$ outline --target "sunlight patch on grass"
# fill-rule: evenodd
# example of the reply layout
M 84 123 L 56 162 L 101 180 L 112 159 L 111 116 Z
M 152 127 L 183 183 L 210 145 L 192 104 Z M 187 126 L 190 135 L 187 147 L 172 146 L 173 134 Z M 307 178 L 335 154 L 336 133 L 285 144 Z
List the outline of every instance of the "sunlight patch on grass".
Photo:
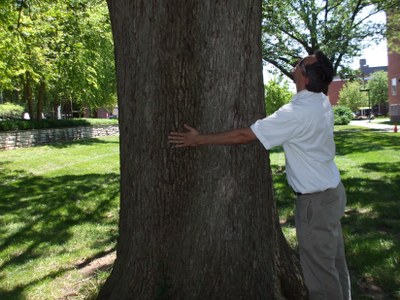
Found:
M 386 288 L 395 291 L 396 286 L 399 287 L 400 279 L 400 263 L 398 257 L 400 257 L 400 250 L 391 236 L 387 236 L 379 232 L 372 232 L 361 235 L 363 237 L 352 236 L 354 237 L 348 236 L 346 241 L 352 246 L 347 248 L 347 255 L 351 263 L 351 267 L 357 269 L 365 277 L 372 277 L 377 283 Z
M 68 143 L 0 152 L 0 210 L 7 213 L 0 214 L 0 299 L 60 299 L 69 293 L 68 289 L 73 286 L 74 299 L 78 298 L 82 277 L 77 270 L 76 264 L 83 259 L 87 259 L 115 247 L 118 231 L 119 189 L 119 149 L 117 136 L 81 142 Z
M 118 233 L 119 187 L 119 152 L 118 137 L 113 137 L 78 142 L 0 152 L 0 211 L 5 213 L 0 214 L 0 299 L 60 299 L 67 296 L 71 299 L 92 299 L 110 272 L 110 269 L 99 271 L 92 277 L 84 277 L 78 270 L 79 263 L 114 248 Z M 346 127 L 346 131 L 336 131 L 337 155 L 336 159 L 347 193 L 348 202 L 345 216 L 342 220 L 349 266 L 352 273 L 354 299 L 366 299 L 356 283 L 368 277 L 383 289 L 388 300 L 399 294 L 400 278 L 400 218 L 400 135 L 392 133 L 383 133 Z M 297 249 L 294 224 L 295 196 L 287 183 L 284 164 L 285 160 L 282 148 L 275 148 L 270 153 L 275 198 L 279 212 L 282 229 L 291 247 Z
M 382 288 L 387 299 L 395 299 L 396 295 L 400 295 L 399 289 L 400 285 L 400 218 L 400 135 L 395 133 L 377 132 L 359 127 L 343 126 L 335 126 L 336 160 L 347 194 L 347 207 L 345 216 L 342 220 L 348 263 L 352 273 L 353 299 L 366 299 L 363 290 L 359 290 L 358 282 L 368 277 Z M 290 245 L 294 248 L 296 247 L 293 217 L 295 200 L 286 181 L 284 166 L 284 156 L 281 149 L 274 149 L 270 154 L 275 194 L 283 231 Z
M 297 247 L 298 245 L 296 236 L 296 232 L 295 228 L 291 227 L 283 226 L 282 229 L 283 232 L 287 241 L 292 249 L 298 248 Z
M 371 207 L 362 206 L 360 207 L 356 207 L 355 210 L 361 215 L 367 215 L 368 218 L 374 218 L 378 217 L 378 214 L 374 212 L 373 208 Z

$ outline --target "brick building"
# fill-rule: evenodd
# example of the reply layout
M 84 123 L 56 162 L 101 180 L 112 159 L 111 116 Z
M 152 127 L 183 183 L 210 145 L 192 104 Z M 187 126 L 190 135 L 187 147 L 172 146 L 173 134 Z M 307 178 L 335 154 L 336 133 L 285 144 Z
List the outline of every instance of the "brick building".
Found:
M 388 63 L 388 69 L 389 101 L 389 114 L 391 121 L 396 123 L 400 123 L 400 53 L 391 50 L 392 44 L 400 46 L 399 30 L 398 17 L 392 19 L 393 14 L 390 11 L 387 15 L 387 23 L 388 25 L 387 29 L 389 38 Z M 390 34 L 394 32 L 394 35 Z M 398 15 L 400 12 L 397 12 Z
M 337 105 L 337 103 L 339 99 L 339 95 L 340 91 L 344 85 L 345 83 L 345 81 L 339 78 L 335 77 L 332 82 L 329 86 L 328 93 L 328 95 L 331 105 Z
M 328 94 L 328 96 L 332 105 L 336 105 L 339 99 L 339 94 L 346 81 L 337 77 L 332 81 L 332 82 L 329 87 Z M 367 63 L 365 59 L 360 59 L 360 65 L 359 70 L 360 70 L 364 80 L 368 81 L 370 77 L 374 72 L 383 71 L 388 71 L 388 67 L 387 66 L 383 66 L 371 67 L 370 66 L 365 63 Z M 382 108 L 379 109 L 382 110 Z
M 389 52 L 388 57 L 388 70 L 389 92 L 389 115 L 392 122 L 400 122 L 400 54 L 393 52 Z

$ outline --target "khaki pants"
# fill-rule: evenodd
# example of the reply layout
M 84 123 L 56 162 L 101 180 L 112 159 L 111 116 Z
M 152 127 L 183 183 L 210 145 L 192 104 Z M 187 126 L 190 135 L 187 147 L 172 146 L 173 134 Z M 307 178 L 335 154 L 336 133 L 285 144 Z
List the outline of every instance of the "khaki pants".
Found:
M 341 182 L 337 188 L 310 194 L 298 195 L 296 202 L 296 231 L 299 247 L 300 261 L 306 285 L 309 291 L 309 299 L 313 300 L 317 299 L 322 300 L 351 300 L 350 280 L 347 266 L 345 256 L 341 224 L 340 220 L 344 213 L 346 202 L 346 194 Z

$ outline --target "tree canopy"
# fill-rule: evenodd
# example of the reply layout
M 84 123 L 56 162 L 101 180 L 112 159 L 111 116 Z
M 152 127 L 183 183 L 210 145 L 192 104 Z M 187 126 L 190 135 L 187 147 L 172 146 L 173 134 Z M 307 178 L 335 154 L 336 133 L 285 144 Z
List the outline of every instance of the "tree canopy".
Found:
M 51 103 L 46 104 L 79 103 L 92 108 L 114 105 L 116 101 L 113 53 L 113 46 L 108 11 L 105 1 L 97 0 L 40 1 L 30 0 L 21 0 L 17 1 L 0 1 L 0 89 L 13 95 L 18 94 L 17 101 L 45 101 L 41 97 L 48 99 Z M 42 105 L 38 103 L 31 103 L 32 107 Z
M 378 104 L 382 104 L 387 102 L 388 98 L 388 89 L 387 72 L 380 71 L 372 74 L 371 77 L 366 85 L 362 85 L 360 81 L 356 80 L 348 81 L 344 86 L 340 92 L 339 96 L 339 100 L 338 104 L 344 106 L 342 105 L 349 107 L 353 112 L 357 111 L 360 107 L 371 106 Z
M 370 92 L 370 97 L 371 105 L 382 104 L 387 102 L 388 100 L 388 77 L 387 72 L 383 71 L 379 71 L 372 74 L 370 79 L 368 82 L 368 88 Z
M 92 108 L 113 106 L 116 102 L 113 46 L 108 11 L 104 0 L 42 0 L 21 0 L 9 1 L 1 0 L 0 5 L 0 88 L 6 96 L 6 101 L 15 100 L 21 102 L 38 101 L 40 97 L 45 97 L 43 105 L 73 103 Z M 372 16 L 384 10 L 391 11 L 393 25 L 398 18 L 398 1 L 392 0 L 381 1 L 353 0 L 312 0 L 308 1 L 296 0 L 262 0 L 263 20 L 263 60 L 290 78 L 290 71 L 297 59 L 318 49 L 322 50 L 329 56 L 337 71 L 345 69 L 351 58 L 359 54 L 367 40 L 377 40 L 384 36 L 385 24 L 370 22 Z M 399 32 L 392 29 L 392 37 Z M 32 109 L 40 103 L 31 103 Z M 39 96 L 40 85 L 43 92 Z
M 348 81 L 350 82 L 346 82 L 346 83 L 342 89 L 339 94 L 339 99 L 338 104 L 342 106 L 346 106 L 350 108 L 353 112 L 357 111 L 360 107 L 367 106 L 368 104 L 368 98 L 366 93 L 361 91 L 361 86 L 360 82 L 356 81 Z
M 389 49 L 398 53 L 400 53 L 400 32 L 399 28 L 400 20 L 400 5 L 399 1 L 393 0 L 390 1 L 395 2 L 388 11 L 388 26 L 387 31 L 388 43 Z
M 312 0 L 308 1 L 298 0 L 263 0 L 263 60 L 291 78 L 291 69 L 298 59 L 319 49 L 325 52 L 332 62 L 336 71 L 347 64 L 351 58 L 358 55 L 365 44 L 366 39 L 378 40 L 383 37 L 385 30 L 385 24 L 372 22 L 371 17 L 384 9 L 387 5 L 386 1 L 348 0 Z

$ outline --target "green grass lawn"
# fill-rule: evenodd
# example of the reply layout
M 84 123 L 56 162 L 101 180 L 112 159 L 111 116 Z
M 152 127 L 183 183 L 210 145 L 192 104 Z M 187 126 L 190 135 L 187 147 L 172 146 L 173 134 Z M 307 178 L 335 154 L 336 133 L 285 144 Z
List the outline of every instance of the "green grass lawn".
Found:
M 61 144 L 0 152 L 0 299 L 58 299 L 69 294 L 70 299 L 84 299 L 95 287 L 97 277 L 88 279 L 79 272 L 79 266 L 84 264 L 84 260 L 96 257 L 113 249 L 117 235 L 119 188 L 119 153 L 118 138 L 112 137 L 68 144 Z
M 400 299 L 400 134 L 359 129 L 361 127 L 343 126 L 337 126 L 338 130 L 335 134 L 337 149 L 336 161 L 341 172 L 343 182 L 346 188 L 348 201 L 346 213 L 342 222 L 345 238 L 347 257 L 352 279 L 353 299 Z M 291 245 L 295 248 L 296 244 L 293 213 L 295 198 L 286 181 L 286 176 L 284 168 L 284 155 L 281 148 L 275 148 L 270 154 L 272 169 L 274 176 L 275 195 L 280 213 L 283 230 Z
M 81 272 L 82 267 L 88 265 L 91 260 L 109 253 L 114 249 L 117 236 L 119 190 L 119 149 L 117 136 L 92 140 L 0 152 L 0 299 L 87 299 L 95 293 L 108 274 L 109 269 L 99 271 L 89 276 Z M 358 127 L 341 126 L 336 133 L 337 151 L 337 161 L 348 196 L 348 205 L 343 223 L 348 261 L 352 279 L 354 299 L 400 299 L 400 134 L 362 130 Z M 291 245 L 296 248 L 293 213 L 295 197 L 286 182 L 282 148 L 277 148 L 270 152 L 276 199 L 280 213 L 282 227 Z

